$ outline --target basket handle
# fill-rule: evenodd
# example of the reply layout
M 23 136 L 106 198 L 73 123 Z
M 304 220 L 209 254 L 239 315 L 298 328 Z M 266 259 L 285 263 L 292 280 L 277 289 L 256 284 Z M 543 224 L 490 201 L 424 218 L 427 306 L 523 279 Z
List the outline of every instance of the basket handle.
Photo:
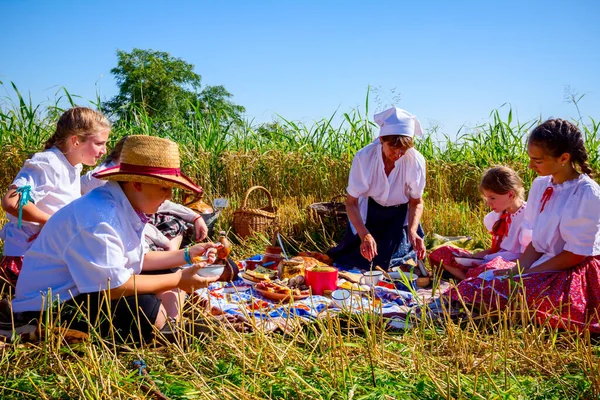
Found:
M 249 196 L 252 191 L 259 189 L 265 192 L 268 198 L 269 203 L 269 207 L 273 207 L 273 201 L 272 197 L 270 193 L 265 187 L 261 186 L 254 186 L 250 188 L 249 188 L 246 193 L 242 204 L 242 208 L 246 208 L 246 204 Z
M 334 203 L 338 198 L 342 198 L 344 199 L 348 196 L 345 194 L 339 194 L 335 196 L 331 199 L 330 203 L 331 202 Z

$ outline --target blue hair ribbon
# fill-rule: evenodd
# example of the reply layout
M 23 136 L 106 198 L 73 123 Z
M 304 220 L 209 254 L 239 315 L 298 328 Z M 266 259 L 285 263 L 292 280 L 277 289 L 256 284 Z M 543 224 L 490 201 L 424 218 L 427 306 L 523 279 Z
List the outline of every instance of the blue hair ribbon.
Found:
M 20 199 L 18 205 L 18 223 L 17 225 L 19 229 L 22 225 L 22 213 L 23 207 L 27 205 L 30 202 L 34 203 L 31 195 L 31 185 L 24 185 L 16 189 L 16 193 L 20 194 Z

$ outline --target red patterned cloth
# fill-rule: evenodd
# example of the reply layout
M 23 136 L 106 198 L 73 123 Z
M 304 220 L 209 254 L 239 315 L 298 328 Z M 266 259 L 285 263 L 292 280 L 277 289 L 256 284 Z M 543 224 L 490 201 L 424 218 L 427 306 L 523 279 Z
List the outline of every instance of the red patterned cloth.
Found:
M 466 272 L 469 268 L 457 263 L 455 260 L 455 253 L 468 257 L 472 255 L 472 253 L 466 250 L 448 245 L 445 246 L 441 246 L 434 250 L 429 254 L 429 261 L 431 266 L 438 267 L 443 264 L 444 265 L 453 267 L 458 268 Z
M 23 256 L 3 256 L 0 262 L 0 279 L 8 282 L 15 286 L 22 267 Z
M 448 290 L 445 294 L 450 296 L 452 300 L 457 301 L 461 298 L 466 304 L 484 304 L 493 309 L 502 309 L 506 307 L 517 289 L 519 293 L 526 292 L 526 302 L 530 310 L 534 311 L 536 320 L 541 323 L 547 322 L 552 326 L 572 330 L 582 330 L 587 329 L 591 332 L 600 333 L 600 256 L 586 258 L 582 263 L 565 271 L 531 274 L 513 278 L 494 279 L 485 281 L 475 276 L 464 280 L 455 287 Z M 503 269 L 512 268 L 516 263 L 506 261 L 501 258 L 496 258 L 485 265 L 485 269 Z

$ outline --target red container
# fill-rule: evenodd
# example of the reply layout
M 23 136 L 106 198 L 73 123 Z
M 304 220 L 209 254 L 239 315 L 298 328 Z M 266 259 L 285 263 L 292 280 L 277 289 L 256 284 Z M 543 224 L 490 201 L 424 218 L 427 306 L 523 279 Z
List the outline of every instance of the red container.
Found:
M 248 270 L 252 270 L 256 269 L 257 266 L 260 265 L 261 261 L 259 260 L 247 260 L 245 261 L 246 265 L 246 269 Z
M 324 291 L 327 290 L 333 291 L 333 290 L 337 289 L 338 270 L 332 267 L 316 267 L 319 268 L 327 268 L 327 271 L 313 271 L 313 269 L 307 269 L 305 273 L 305 280 L 307 285 L 312 289 L 312 293 L 316 295 L 323 295 Z

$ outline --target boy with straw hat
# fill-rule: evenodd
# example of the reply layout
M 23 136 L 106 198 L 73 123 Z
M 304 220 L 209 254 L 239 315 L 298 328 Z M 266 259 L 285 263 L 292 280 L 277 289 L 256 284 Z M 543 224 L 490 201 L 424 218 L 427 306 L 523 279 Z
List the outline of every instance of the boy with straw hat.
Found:
M 161 330 L 166 324 L 165 308 L 156 294 L 174 289 L 180 289 L 187 292 L 206 286 L 215 279 L 207 279 L 196 275 L 203 263 L 176 272 L 159 275 L 140 275 L 142 270 L 162 270 L 192 263 L 192 258 L 205 254 L 214 259 L 214 249 L 218 245 L 211 243 L 198 244 L 181 250 L 158 252 L 149 251 L 143 244 L 143 232 L 147 214 L 154 213 L 163 202 L 171 198 L 172 187 L 176 187 L 200 194 L 203 190 L 181 173 L 178 145 L 172 141 L 156 137 L 136 135 L 129 137 L 124 146 L 119 166 L 100 171 L 96 174 L 96 178 L 108 180 L 107 184 L 94 190 L 60 210 L 47 223 L 32 247 L 26 254 L 12 305 L 14 311 L 22 319 L 36 318 L 55 301 L 62 304 L 60 317 L 71 324 L 71 328 L 87 331 L 90 323 L 95 325 L 104 336 L 112 329 L 122 340 L 128 337 L 149 339 L 155 327 Z M 84 316 L 90 315 L 91 320 L 81 323 L 74 313 L 75 309 L 81 309 Z M 105 294 L 110 300 L 110 308 L 102 298 Z

